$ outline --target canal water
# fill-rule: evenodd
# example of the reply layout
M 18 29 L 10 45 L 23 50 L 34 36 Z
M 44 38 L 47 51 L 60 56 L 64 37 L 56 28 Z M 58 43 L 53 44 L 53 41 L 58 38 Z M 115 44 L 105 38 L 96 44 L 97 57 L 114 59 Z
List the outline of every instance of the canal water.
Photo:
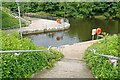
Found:
M 108 20 L 94 19 L 78 19 L 70 18 L 69 20 L 70 24 L 70 28 L 68 30 L 59 32 L 54 32 L 42 34 L 34 34 L 25 36 L 25 37 L 30 38 L 31 38 L 34 43 L 39 46 L 43 46 L 45 47 L 52 46 L 56 47 L 58 46 L 65 45 L 69 44 L 69 45 L 80 42 L 88 41 L 92 39 L 91 33 L 92 31 L 92 29 L 101 28 L 102 30 L 102 32 L 106 32 L 110 34 L 110 35 L 118 33 L 119 29 L 118 31 L 118 25 L 119 27 L 120 23 L 119 21 L 112 20 Z M 60 40 L 58 40 L 58 38 L 59 36 Z

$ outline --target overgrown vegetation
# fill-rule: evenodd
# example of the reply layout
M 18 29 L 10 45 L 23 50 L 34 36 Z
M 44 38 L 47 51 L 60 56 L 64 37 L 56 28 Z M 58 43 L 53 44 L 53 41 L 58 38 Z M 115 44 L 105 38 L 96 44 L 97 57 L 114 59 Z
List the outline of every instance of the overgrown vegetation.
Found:
M 20 37 L 18 33 L 14 32 L 8 35 L 6 35 L 3 31 L 2 34 L 1 40 L 2 46 L 1 50 L 29 50 L 46 50 L 43 52 L 36 52 L 20 53 L 19 55 L 15 56 L 14 53 L 3 53 L 1 54 L 2 62 L 1 67 L 2 65 L 2 71 L 0 73 L 2 73 L 2 75 L 0 75 L 1 76 L 3 77 L 1 78 L 26 78 L 31 77 L 31 76 L 34 72 L 41 71 L 45 68 L 50 68 L 52 67 L 54 62 L 61 59 L 64 56 L 61 53 L 54 51 L 51 49 L 49 53 L 45 48 L 34 45 L 30 39 L 26 38 L 24 38 L 20 39 Z
M 49 13 L 50 14 L 55 14 L 57 16 L 64 16 L 65 13 L 65 16 L 72 17 L 76 17 L 80 18 L 85 17 L 103 16 L 105 16 L 107 18 L 120 18 L 120 2 L 23 2 L 20 4 L 21 8 L 21 12 L 24 13 L 30 13 L 43 12 L 47 14 Z M 14 12 L 17 12 L 17 4 L 15 2 L 5 3 L 4 1 L 3 6 L 4 6 L 10 9 Z
M 105 36 L 104 40 L 102 40 L 96 43 L 91 46 L 86 50 L 84 58 L 91 70 L 94 77 L 99 78 L 119 78 L 120 76 L 119 69 L 120 71 L 119 66 L 120 66 L 118 63 L 116 67 L 115 68 L 112 63 L 111 65 L 110 62 L 108 58 L 94 55 L 93 52 L 90 51 L 90 49 L 96 49 L 97 51 L 97 53 L 102 54 L 113 56 L 119 57 L 120 50 L 119 48 L 120 42 L 119 38 L 120 40 L 120 35 L 118 36 L 119 35 L 115 35 L 111 36 Z M 120 63 L 120 61 L 117 62 Z

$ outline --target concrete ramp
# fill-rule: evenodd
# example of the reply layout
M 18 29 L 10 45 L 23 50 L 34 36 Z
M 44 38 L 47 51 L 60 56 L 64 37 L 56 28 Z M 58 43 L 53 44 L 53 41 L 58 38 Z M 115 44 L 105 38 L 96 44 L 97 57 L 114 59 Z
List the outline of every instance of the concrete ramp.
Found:
M 71 45 L 67 45 L 61 46 L 57 48 L 53 48 L 53 49 L 63 52 L 64 56 L 63 60 L 62 58 L 61 61 L 56 62 L 54 67 L 53 68 L 48 70 L 46 69 L 41 72 L 36 73 L 31 76 L 34 78 L 93 78 L 93 77 L 90 70 L 86 64 L 83 60 L 84 53 L 87 48 L 98 40 L 93 40 L 95 41 L 90 41 L 79 43 L 78 43 Z
M 57 21 L 44 19 L 34 18 L 30 18 L 32 19 L 32 23 L 28 26 L 26 27 L 22 27 L 22 33 L 25 34 L 30 34 L 39 33 L 50 32 L 54 31 L 55 32 L 56 31 L 60 31 L 68 29 L 70 26 L 70 24 L 66 22 L 62 23 L 61 24 L 56 22 Z

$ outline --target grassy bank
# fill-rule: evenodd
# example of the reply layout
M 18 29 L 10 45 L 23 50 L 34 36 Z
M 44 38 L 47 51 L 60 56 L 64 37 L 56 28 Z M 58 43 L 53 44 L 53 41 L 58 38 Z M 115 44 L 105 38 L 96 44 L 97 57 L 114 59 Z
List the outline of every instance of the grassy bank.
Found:
M 19 19 L 14 17 L 8 14 L 10 14 L 10 13 L 6 11 L 3 10 L 1 11 L 2 15 L 2 29 L 8 29 L 19 28 Z M 22 26 L 26 26 L 25 22 L 22 21 Z
M 1 40 L 2 46 L 1 50 L 46 50 L 43 52 L 33 52 L 21 53 L 17 56 L 14 55 L 14 53 L 6 53 L 8 54 L 2 53 L 1 55 L 2 61 L 1 68 L 2 66 L 2 70 L 1 73 L 0 71 L 2 78 L 30 78 L 32 74 L 38 71 L 42 71 L 45 68 L 49 68 L 53 67 L 54 62 L 61 59 L 64 56 L 60 53 L 55 51 L 54 52 L 51 48 L 50 52 L 46 51 L 48 50 L 42 47 L 34 45 L 31 40 L 27 38 L 24 38 L 20 39 L 20 37 L 18 33 L 14 32 L 8 35 L 6 35 L 3 31 L 2 34 Z
M 120 42 L 119 38 L 120 40 L 120 35 L 118 36 L 119 35 L 115 35 L 111 36 L 108 36 L 107 38 L 107 36 L 103 39 L 105 40 L 102 40 L 94 44 L 86 50 L 84 58 L 86 62 L 90 68 L 94 77 L 99 78 L 118 78 L 120 77 L 119 70 L 120 70 L 118 66 L 120 66 L 120 65 L 117 64 L 116 68 L 115 66 L 114 68 L 113 64 L 114 63 L 110 64 L 109 58 L 98 56 L 94 55 L 93 52 L 90 51 L 90 49 L 96 49 L 97 51 L 97 53 L 102 54 L 113 56 L 119 57 L 120 50 L 119 49 Z M 120 63 L 120 61 L 117 62 Z

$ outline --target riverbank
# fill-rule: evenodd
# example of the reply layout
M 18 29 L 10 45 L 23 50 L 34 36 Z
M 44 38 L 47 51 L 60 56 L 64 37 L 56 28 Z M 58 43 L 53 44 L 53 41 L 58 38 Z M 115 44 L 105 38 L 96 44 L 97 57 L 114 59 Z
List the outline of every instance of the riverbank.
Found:
M 32 75 L 33 78 L 93 78 L 93 77 L 90 70 L 86 64 L 83 60 L 84 53 L 87 48 L 94 43 L 100 40 L 95 40 L 93 41 L 89 41 L 81 43 L 77 43 L 72 45 L 66 45 L 58 47 L 54 47 L 53 49 L 59 51 L 61 51 L 63 53 L 64 57 L 61 61 L 58 61 L 52 69 L 46 70 L 41 71 L 43 72 L 38 72 Z
M 61 14 L 61 15 L 52 14 L 43 12 L 38 12 L 36 13 L 24 13 L 25 16 L 33 17 L 37 18 L 50 19 L 54 20 L 58 18 L 59 17 L 60 18 L 64 17 L 69 18 L 82 19 L 86 18 L 93 19 L 93 18 L 96 19 L 108 20 L 111 19 L 115 20 L 119 20 L 119 17 L 114 17 L 110 16 L 112 17 L 107 17 L 104 15 L 98 15 L 86 17 L 84 16 L 79 16 L 77 15 L 76 17 L 74 16 L 75 17 L 64 15 Z
M 70 24 L 66 22 L 62 23 L 61 24 L 56 22 L 56 21 L 44 19 L 35 18 L 31 18 L 32 22 L 29 26 L 25 27 L 22 28 L 22 34 L 25 34 L 23 35 L 28 34 L 42 33 L 48 32 L 59 31 L 65 30 L 69 28 L 70 26 Z M 20 30 L 19 29 L 19 31 L 20 31 Z

